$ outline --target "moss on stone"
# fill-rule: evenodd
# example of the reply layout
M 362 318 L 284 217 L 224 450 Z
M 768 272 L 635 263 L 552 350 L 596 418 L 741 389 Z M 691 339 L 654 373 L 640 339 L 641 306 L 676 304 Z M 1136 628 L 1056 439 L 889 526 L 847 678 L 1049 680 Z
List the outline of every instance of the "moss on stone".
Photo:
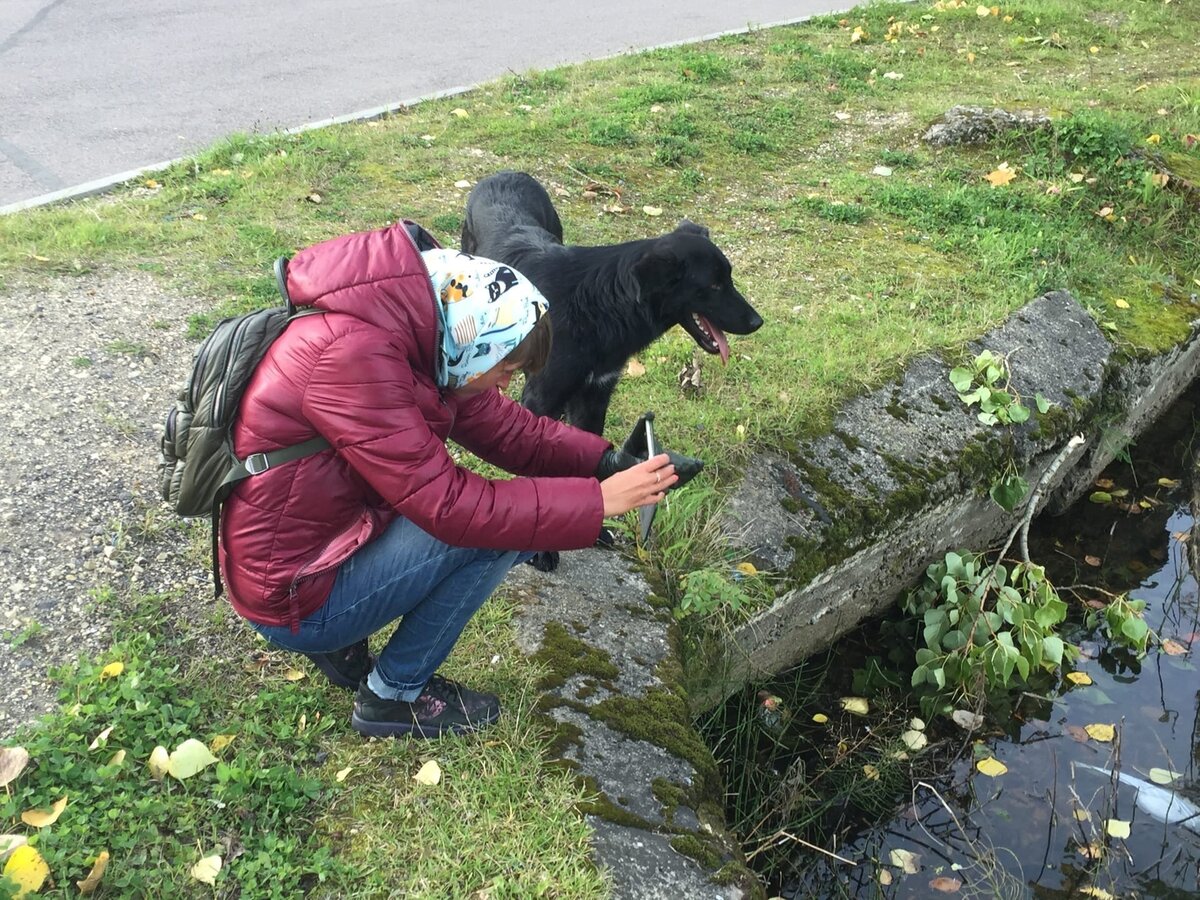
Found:
M 586 815 L 593 815 L 618 825 L 648 831 L 654 831 L 654 826 L 646 820 L 611 801 L 603 791 L 593 776 L 579 775 L 577 780 L 592 797 L 579 801 L 577 808 Z
M 852 452 L 857 451 L 862 445 L 860 441 L 852 435 L 839 429 L 834 429 L 831 434 L 836 437 Z
M 707 870 L 711 871 L 719 869 L 725 861 L 725 857 L 697 835 L 690 833 L 677 835 L 670 840 L 671 847 L 680 853 L 696 860 Z
M 898 420 L 906 422 L 910 421 L 910 416 L 906 408 L 897 401 L 894 400 L 885 407 L 888 413 Z
M 786 496 L 781 499 L 781 504 L 785 511 L 791 514 L 795 515 L 800 513 L 802 506 L 798 500 L 789 496 Z
M 561 623 L 549 622 L 544 627 L 542 646 L 533 656 L 534 661 L 547 667 L 548 673 L 538 685 L 543 691 L 560 687 L 572 676 L 578 674 L 590 676 L 603 682 L 610 682 L 618 677 L 619 672 L 607 653 L 569 634 Z

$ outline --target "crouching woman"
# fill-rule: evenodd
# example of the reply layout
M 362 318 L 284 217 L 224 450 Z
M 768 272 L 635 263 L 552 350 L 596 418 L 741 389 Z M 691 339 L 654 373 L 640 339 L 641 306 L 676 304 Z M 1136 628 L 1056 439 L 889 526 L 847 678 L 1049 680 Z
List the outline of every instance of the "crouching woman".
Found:
M 333 682 L 356 692 L 351 725 L 363 735 L 428 737 L 471 731 L 499 718 L 499 699 L 436 674 L 467 623 L 512 567 L 537 551 L 578 549 L 594 544 L 604 518 L 659 501 L 678 478 L 666 454 L 613 473 L 619 453 L 597 436 L 533 414 L 502 394 L 516 370 L 537 371 L 545 362 L 551 339 L 545 300 L 523 276 L 506 266 L 441 249 L 427 232 L 412 223 L 337 238 L 301 251 L 288 263 L 286 283 L 292 302 L 324 312 L 295 318 L 259 364 L 242 399 L 232 438 L 239 459 L 324 437 L 330 449 L 271 469 L 241 482 L 223 506 L 219 562 L 235 610 L 272 644 L 308 655 Z M 490 480 L 459 465 L 445 444 L 448 439 L 518 478 Z M 369 635 L 397 622 L 376 660 L 366 650 Z

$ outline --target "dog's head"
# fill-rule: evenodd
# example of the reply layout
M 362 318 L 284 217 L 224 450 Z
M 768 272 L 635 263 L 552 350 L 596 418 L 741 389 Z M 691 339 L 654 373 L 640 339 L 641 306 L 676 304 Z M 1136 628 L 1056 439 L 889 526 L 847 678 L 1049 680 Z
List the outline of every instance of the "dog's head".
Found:
M 710 239 L 707 228 L 685 220 L 674 231 L 654 240 L 634 265 L 633 271 L 643 297 L 654 309 L 663 325 L 680 324 L 706 352 L 720 356 L 723 363 L 728 361 L 729 349 L 724 333 L 749 334 L 760 328 L 764 321 L 735 287 L 731 278 L 731 264 Z

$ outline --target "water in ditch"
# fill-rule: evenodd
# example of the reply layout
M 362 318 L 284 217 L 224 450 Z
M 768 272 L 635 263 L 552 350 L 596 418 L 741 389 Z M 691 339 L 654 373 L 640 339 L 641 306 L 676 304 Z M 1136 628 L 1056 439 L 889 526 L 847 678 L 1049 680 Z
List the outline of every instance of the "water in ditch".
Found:
M 768 895 L 789 898 L 1193 898 L 1200 897 L 1200 608 L 1195 570 L 1200 563 L 1195 447 L 1200 423 L 1200 390 L 1194 388 L 1098 480 L 1113 501 L 1101 504 L 1084 499 L 1063 516 L 1039 518 L 1030 537 L 1031 558 L 1047 566 L 1047 572 L 1075 609 L 1066 637 L 1083 649 L 1073 669 L 1091 679 L 1039 681 L 990 712 L 985 729 L 972 735 L 941 718 L 925 725 L 930 746 L 904 760 L 871 744 L 891 740 L 919 714 L 903 683 L 913 648 L 895 640 L 900 618 L 870 624 L 839 643 L 836 650 L 770 685 L 760 685 L 712 715 L 706 726 L 730 788 L 729 818 L 741 834 L 749 861 L 768 885 Z M 1083 621 L 1087 609 L 1123 592 L 1146 601 L 1145 619 L 1159 638 L 1142 658 L 1113 646 Z M 860 717 L 839 708 L 839 696 L 868 695 L 871 711 Z M 982 774 L 975 763 L 990 755 L 1007 768 L 1000 776 Z M 1105 730 L 1095 725 L 1113 725 L 1114 740 L 1103 740 Z

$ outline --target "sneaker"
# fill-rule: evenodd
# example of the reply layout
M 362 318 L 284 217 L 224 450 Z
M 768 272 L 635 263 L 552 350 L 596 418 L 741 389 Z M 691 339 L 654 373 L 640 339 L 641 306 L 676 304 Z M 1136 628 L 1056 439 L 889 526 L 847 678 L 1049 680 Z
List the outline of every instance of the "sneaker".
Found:
M 455 682 L 435 674 L 429 680 L 418 698 L 411 702 L 379 698 L 364 682 L 359 686 L 353 708 L 352 725 L 363 736 L 433 738 L 448 734 L 462 734 L 474 731 L 496 721 L 501 713 L 499 699 L 494 695 L 470 690 Z
M 348 647 L 328 653 L 303 653 L 333 684 L 348 690 L 356 690 L 374 666 L 375 657 L 369 653 L 367 638 Z

